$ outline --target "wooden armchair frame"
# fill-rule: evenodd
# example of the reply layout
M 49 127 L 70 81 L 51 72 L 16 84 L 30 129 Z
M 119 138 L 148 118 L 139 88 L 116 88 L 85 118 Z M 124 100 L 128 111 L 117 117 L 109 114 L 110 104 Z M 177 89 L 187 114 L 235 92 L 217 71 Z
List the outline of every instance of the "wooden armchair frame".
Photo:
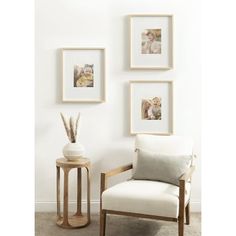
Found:
M 109 210 L 103 210 L 102 207 L 102 193 L 106 190 L 108 177 L 111 177 L 132 169 L 134 165 L 130 164 L 128 164 L 111 170 L 105 173 L 101 173 L 101 178 L 100 201 L 100 236 L 105 236 L 106 222 L 106 215 L 109 214 L 122 215 L 142 218 L 146 218 L 160 220 L 178 222 L 178 236 L 184 236 L 184 218 L 186 214 L 186 224 L 189 225 L 190 223 L 190 202 L 189 200 L 186 204 L 185 201 L 185 185 L 187 181 L 191 180 L 192 173 L 194 172 L 195 168 L 196 167 L 192 166 L 179 178 L 179 214 L 178 218 L 165 217 L 161 216 L 148 215 L 144 214 L 140 214 L 129 212 L 124 212 Z

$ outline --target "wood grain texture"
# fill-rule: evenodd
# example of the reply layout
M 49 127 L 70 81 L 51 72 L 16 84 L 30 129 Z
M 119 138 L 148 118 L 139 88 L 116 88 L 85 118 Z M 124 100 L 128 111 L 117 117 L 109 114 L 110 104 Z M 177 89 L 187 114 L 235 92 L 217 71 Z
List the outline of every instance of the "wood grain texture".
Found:
M 77 216 L 81 215 L 81 200 L 82 188 L 81 173 L 81 168 L 78 168 L 77 171 L 77 210 L 76 215 L 79 215 Z
M 100 186 L 100 236 L 105 236 L 106 219 L 106 212 L 102 210 L 102 195 L 103 191 L 105 191 L 107 183 L 106 180 L 106 173 L 101 173 Z
M 64 168 L 76 168 L 89 167 L 90 165 L 90 160 L 87 158 L 80 158 L 77 160 L 72 161 L 68 161 L 68 160 L 64 158 L 61 158 L 56 160 L 56 166 L 58 166 Z
M 56 167 L 57 171 L 57 185 L 56 189 L 57 195 L 57 219 L 59 220 L 61 218 L 60 207 L 60 167 Z
M 68 188 L 69 174 L 69 170 L 71 170 L 67 168 L 63 168 L 64 174 L 64 194 L 63 211 L 63 221 L 62 225 L 66 227 L 69 226 L 68 217 Z
M 106 211 L 100 211 L 100 236 L 105 236 L 106 226 L 106 213 L 107 215 Z
M 74 228 L 79 228 L 87 226 L 90 222 L 90 166 L 90 162 L 88 159 L 84 158 L 74 161 L 68 161 L 63 158 L 56 160 L 57 176 L 57 225 L 63 228 L 71 229 Z M 76 212 L 73 216 L 69 216 L 68 210 L 69 188 L 69 171 L 74 168 L 77 169 L 77 207 Z M 85 167 L 87 171 L 87 213 L 82 215 L 81 206 L 81 200 L 82 190 L 81 185 L 82 181 L 81 168 Z M 63 202 L 63 215 L 61 215 L 60 210 L 60 168 L 62 168 L 64 172 L 64 192 L 63 197 L 64 201 Z
M 63 222 L 63 218 L 60 219 L 56 222 L 59 227 L 69 229 L 73 229 L 85 227 L 89 224 L 87 215 L 83 215 L 77 216 L 79 215 L 74 215 L 69 217 L 68 218 L 68 223 L 69 221 L 68 225 L 65 225 Z
M 179 183 L 180 183 L 179 186 L 179 211 L 178 226 L 178 230 L 179 236 L 184 236 L 184 220 L 185 204 L 185 182 L 184 180 L 180 180 Z
M 190 201 L 185 208 L 186 220 L 186 224 L 189 225 L 190 225 Z
M 109 214 L 121 215 L 135 217 L 144 218 L 160 220 L 167 221 L 171 221 L 176 222 L 179 220 L 176 218 L 160 216 L 151 215 L 135 213 L 131 212 L 125 212 L 109 210 L 105 210 L 106 213 Z
M 86 167 L 87 173 L 87 210 L 88 218 L 88 222 L 89 224 L 91 219 L 90 216 L 91 218 L 90 213 L 90 168 L 88 167 Z
M 118 174 L 122 173 L 133 168 L 133 165 L 131 164 L 126 164 L 128 165 L 121 166 L 117 168 L 111 170 L 101 174 L 104 174 L 106 178 L 109 177 L 114 176 Z

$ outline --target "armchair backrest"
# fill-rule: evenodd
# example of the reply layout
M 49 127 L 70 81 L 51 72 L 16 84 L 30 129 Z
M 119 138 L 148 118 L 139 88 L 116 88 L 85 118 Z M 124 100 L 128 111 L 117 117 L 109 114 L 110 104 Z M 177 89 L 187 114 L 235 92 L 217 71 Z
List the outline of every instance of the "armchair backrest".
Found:
M 172 135 L 174 136 L 161 136 L 145 134 L 138 134 L 137 136 L 136 134 L 135 147 L 137 149 L 142 149 L 148 151 L 155 152 L 159 154 L 166 155 L 193 155 L 193 143 L 192 139 L 188 137 L 178 136 Z

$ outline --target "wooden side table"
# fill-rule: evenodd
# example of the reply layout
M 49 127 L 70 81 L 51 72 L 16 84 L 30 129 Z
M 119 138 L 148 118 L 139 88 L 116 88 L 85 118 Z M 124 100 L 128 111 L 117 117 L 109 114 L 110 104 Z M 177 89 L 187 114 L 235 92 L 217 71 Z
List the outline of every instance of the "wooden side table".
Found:
M 90 163 L 89 159 L 85 158 L 81 158 L 75 161 L 69 161 L 65 158 L 61 158 L 56 160 L 57 175 L 57 225 L 63 228 L 71 229 L 72 228 L 78 228 L 87 226 L 90 222 Z M 68 191 L 69 173 L 72 168 L 77 168 L 77 209 L 76 213 L 72 216 L 68 216 Z M 82 191 L 81 184 L 81 169 L 86 167 L 87 173 L 87 214 L 82 214 L 81 209 L 81 195 Z M 63 209 L 63 213 L 61 216 L 60 205 L 60 167 L 64 172 L 64 196 Z

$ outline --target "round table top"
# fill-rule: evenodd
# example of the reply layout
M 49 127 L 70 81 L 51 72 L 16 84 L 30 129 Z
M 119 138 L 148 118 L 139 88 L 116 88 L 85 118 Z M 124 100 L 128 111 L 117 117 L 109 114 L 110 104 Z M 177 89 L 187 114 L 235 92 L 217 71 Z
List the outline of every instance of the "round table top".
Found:
M 65 158 L 60 158 L 56 160 L 56 165 L 60 167 L 76 168 L 83 167 L 89 167 L 90 165 L 90 160 L 87 158 L 80 158 L 77 160 L 70 161 Z

